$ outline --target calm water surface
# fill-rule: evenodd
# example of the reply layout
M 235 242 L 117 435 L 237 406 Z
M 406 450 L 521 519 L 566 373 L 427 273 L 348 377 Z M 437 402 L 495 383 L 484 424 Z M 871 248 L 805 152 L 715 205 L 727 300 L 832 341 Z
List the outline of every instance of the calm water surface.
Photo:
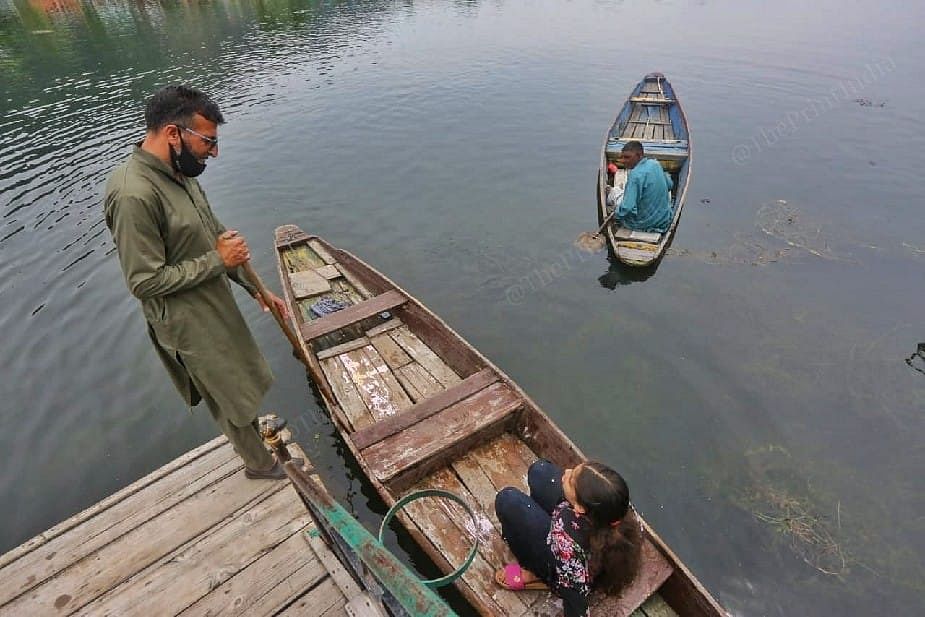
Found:
M 0 0 L 0 330 L 3 334 L 0 433 L 0 552 L 12 547 L 217 434 L 205 411 L 188 414 L 149 346 L 138 306 L 125 289 L 100 207 L 105 174 L 142 134 L 142 100 L 159 85 L 186 80 L 214 94 L 226 112 L 221 155 L 202 178 L 219 217 L 249 237 L 259 271 L 277 286 L 270 239 L 277 224 L 295 223 L 359 254 L 408 288 L 515 378 L 587 453 L 618 468 L 628 477 L 638 509 L 734 615 L 917 615 L 925 604 L 925 374 L 921 357 L 905 363 L 925 336 L 922 317 L 925 230 L 919 169 L 925 150 L 920 3 L 698 1 L 311 2 L 307 0 L 224 0 L 213 2 Z M 577 233 L 595 227 L 594 181 L 601 137 L 634 83 L 651 69 L 665 72 L 684 102 L 694 139 L 693 181 L 672 252 L 655 272 L 629 272 L 571 248 Z M 291 418 L 303 443 L 339 496 L 372 525 L 383 509 L 357 477 L 275 324 L 242 295 L 241 303 L 278 378 L 265 406 Z

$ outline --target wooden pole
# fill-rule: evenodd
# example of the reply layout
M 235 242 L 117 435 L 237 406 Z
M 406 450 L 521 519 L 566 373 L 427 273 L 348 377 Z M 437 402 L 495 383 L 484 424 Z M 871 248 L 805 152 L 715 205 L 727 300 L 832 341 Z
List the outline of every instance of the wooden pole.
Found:
M 242 266 L 246 275 L 250 281 L 257 289 L 259 295 L 273 315 L 281 329 L 291 344 L 296 356 L 306 367 L 310 366 L 309 362 L 296 335 L 287 321 L 278 309 L 276 305 L 270 299 L 269 293 L 262 280 L 249 261 L 243 264 Z

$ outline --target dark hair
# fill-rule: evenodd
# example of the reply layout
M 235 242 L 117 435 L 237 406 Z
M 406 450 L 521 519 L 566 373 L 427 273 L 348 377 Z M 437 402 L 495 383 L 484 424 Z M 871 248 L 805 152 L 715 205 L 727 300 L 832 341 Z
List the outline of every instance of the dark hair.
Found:
M 622 153 L 637 153 L 641 156 L 645 155 L 643 146 L 640 141 L 633 140 L 625 144 L 622 149 Z
M 628 586 L 635 576 L 639 567 L 642 536 L 640 525 L 630 505 L 628 488 L 625 481 L 619 473 L 601 463 L 590 462 L 581 466 L 575 485 L 576 499 L 585 508 L 593 526 L 590 544 L 589 568 L 595 586 L 614 595 Z
M 199 114 L 217 124 L 223 124 L 225 120 L 217 104 L 205 94 L 193 88 L 182 85 L 170 85 L 162 88 L 156 92 L 147 100 L 145 112 L 146 130 L 151 131 L 156 130 L 168 124 L 177 124 L 188 127 L 192 121 L 194 114 Z

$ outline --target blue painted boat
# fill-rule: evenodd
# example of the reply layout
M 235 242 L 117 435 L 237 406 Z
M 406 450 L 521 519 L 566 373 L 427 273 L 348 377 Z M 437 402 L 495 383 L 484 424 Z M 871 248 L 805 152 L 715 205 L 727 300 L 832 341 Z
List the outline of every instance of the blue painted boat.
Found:
M 641 142 L 646 156 L 657 160 L 672 177 L 674 188 L 671 196 L 675 214 L 666 233 L 652 233 L 629 230 L 614 222 L 609 223 L 604 230 L 611 254 L 621 262 L 634 266 L 646 266 L 657 262 L 664 253 L 675 232 L 685 200 L 691 172 L 691 141 L 686 117 L 671 83 L 660 73 L 649 73 L 636 85 L 604 138 L 601 154 L 597 186 L 598 202 L 598 222 L 602 225 L 612 209 L 607 206 L 607 195 L 612 187 L 621 188 L 626 179 L 626 172 L 618 158 L 624 145 L 633 140 Z M 619 169 L 612 179 L 608 177 L 607 168 L 609 163 L 615 163 Z

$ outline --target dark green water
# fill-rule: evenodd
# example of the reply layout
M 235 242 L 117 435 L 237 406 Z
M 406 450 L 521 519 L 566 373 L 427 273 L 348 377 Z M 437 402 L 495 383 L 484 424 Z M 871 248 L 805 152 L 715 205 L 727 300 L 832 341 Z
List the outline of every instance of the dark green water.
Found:
M 221 154 L 202 178 L 219 217 L 248 235 L 260 273 L 277 286 L 271 249 L 272 229 L 293 222 L 369 260 L 425 302 L 519 382 L 585 451 L 624 472 L 638 508 L 728 610 L 735 615 L 917 615 L 925 604 L 925 376 L 904 362 L 925 338 L 922 314 L 925 230 L 919 169 L 925 152 L 922 24 L 925 9 L 902 2 L 622 2 L 594 1 L 398 2 L 220 1 L 208 3 L 0 0 L 0 405 L 0 504 L 0 552 L 12 547 L 217 434 L 204 410 L 189 417 L 146 340 L 140 311 L 125 289 L 101 214 L 100 193 L 107 172 L 142 134 L 142 99 L 159 85 L 186 80 L 214 94 L 226 112 Z M 655 272 L 628 272 L 571 248 L 578 233 L 595 227 L 594 179 L 601 138 L 632 85 L 652 69 L 671 78 L 689 116 L 694 144 L 693 180 L 672 253 Z M 332 487 L 370 524 L 382 509 L 358 480 L 274 323 L 242 296 L 242 306 L 278 378 L 265 406 L 288 417 Z

